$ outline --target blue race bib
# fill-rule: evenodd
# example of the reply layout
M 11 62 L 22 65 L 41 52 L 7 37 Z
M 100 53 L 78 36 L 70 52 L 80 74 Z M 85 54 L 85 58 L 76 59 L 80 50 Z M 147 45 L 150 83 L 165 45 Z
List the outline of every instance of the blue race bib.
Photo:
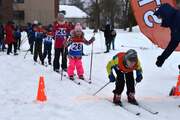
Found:
M 70 47 L 69 51 L 69 55 L 72 56 L 82 56 L 83 47 L 83 43 L 73 42 Z

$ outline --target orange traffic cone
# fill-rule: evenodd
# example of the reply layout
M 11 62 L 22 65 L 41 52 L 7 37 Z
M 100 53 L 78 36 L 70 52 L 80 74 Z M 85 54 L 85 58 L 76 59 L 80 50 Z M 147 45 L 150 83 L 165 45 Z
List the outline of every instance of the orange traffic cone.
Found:
M 45 90 L 44 77 L 42 76 L 40 76 L 39 81 L 39 85 L 38 89 L 37 96 L 36 100 L 39 101 L 43 102 L 47 100 L 47 98 L 45 94 Z
M 175 91 L 174 95 L 176 96 L 180 96 L 180 74 L 178 77 L 177 85 L 176 83 Z

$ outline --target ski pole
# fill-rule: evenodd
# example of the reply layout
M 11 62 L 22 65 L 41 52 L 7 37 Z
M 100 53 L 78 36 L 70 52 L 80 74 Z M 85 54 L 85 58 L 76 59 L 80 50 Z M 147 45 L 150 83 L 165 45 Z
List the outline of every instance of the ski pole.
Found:
M 63 78 L 63 69 L 61 67 L 61 82 Z
M 89 80 L 91 80 L 92 76 L 92 69 L 93 57 L 93 44 L 92 42 L 91 54 L 90 67 L 90 73 Z M 93 38 L 95 36 L 95 32 L 94 31 Z
M 30 51 L 30 47 L 26 52 L 25 56 L 24 54 L 24 58 L 25 60 L 28 53 Z
M 64 56 L 67 57 L 66 48 L 64 46 L 62 53 L 62 59 L 64 59 Z M 63 68 L 61 67 L 61 81 L 63 78 Z M 61 63 L 61 66 L 62 66 L 63 63 Z M 61 61 L 62 61 L 62 60 L 61 59 Z M 64 66 L 63 65 L 63 67 L 64 67 Z
M 98 93 L 110 83 L 109 81 L 108 83 L 107 83 L 97 91 L 92 95 L 94 96 Z
M 26 39 L 27 37 L 26 35 L 22 40 L 21 38 L 20 46 L 21 46 L 28 40 Z
M 60 75 L 61 73 L 61 82 L 63 78 L 63 70 L 62 65 L 62 59 L 61 61 L 60 66 L 61 64 L 60 70 L 61 68 L 60 73 L 61 71 Z M 63 48 L 62 54 L 62 58 L 63 60 L 64 54 L 65 56 L 64 49 L 66 48 Z

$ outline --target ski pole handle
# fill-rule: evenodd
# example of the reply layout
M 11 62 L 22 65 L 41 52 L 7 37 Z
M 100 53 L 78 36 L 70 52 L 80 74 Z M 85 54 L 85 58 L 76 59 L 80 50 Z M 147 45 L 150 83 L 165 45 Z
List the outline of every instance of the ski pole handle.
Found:
M 98 93 L 110 83 L 109 81 L 108 83 L 107 83 L 96 92 L 92 95 L 94 96 Z

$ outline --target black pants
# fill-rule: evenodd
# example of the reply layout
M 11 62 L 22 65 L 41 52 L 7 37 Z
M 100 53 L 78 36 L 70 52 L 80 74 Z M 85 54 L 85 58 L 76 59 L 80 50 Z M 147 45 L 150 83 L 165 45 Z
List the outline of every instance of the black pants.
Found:
M 29 38 L 30 51 L 32 55 L 33 53 L 34 43 L 34 39 L 33 38 Z
M 21 41 L 21 37 L 16 37 L 17 47 L 18 50 L 20 50 Z
M 0 38 L 0 50 L 4 51 L 5 47 L 4 40 L 4 38 Z
M 109 52 L 110 49 L 111 41 L 109 38 L 105 38 L 106 50 L 106 52 Z
M 112 43 L 112 49 L 115 50 L 115 38 L 112 38 L 111 45 Z
M 43 59 L 45 59 L 48 54 L 48 62 L 51 63 L 51 56 L 52 44 L 44 44 L 44 48 Z
M 67 69 L 67 48 L 55 48 L 55 55 L 53 63 L 53 67 L 55 71 L 56 70 L 58 69 L 59 71 L 60 65 L 59 61 L 60 57 L 61 54 L 62 58 L 61 67 L 63 69 Z
M 121 71 L 116 71 L 117 77 L 115 89 L 113 92 L 115 94 L 121 95 L 122 91 L 123 92 L 125 84 L 126 82 L 127 91 L 127 95 L 130 93 L 135 93 L 134 79 L 133 72 L 125 73 L 119 72 Z
M 34 55 L 34 62 L 35 60 L 36 62 L 39 55 L 39 59 L 42 61 L 40 62 L 43 62 L 43 58 L 42 49 L 42 42 L 35 42 L 35 46 Z
M 8 44 L 7 54 L 10 54 L 12 51 L 12 44 L 14 48 L 14 54 L 17 53 L 17 42 L 13 42 L 15 43 Z

